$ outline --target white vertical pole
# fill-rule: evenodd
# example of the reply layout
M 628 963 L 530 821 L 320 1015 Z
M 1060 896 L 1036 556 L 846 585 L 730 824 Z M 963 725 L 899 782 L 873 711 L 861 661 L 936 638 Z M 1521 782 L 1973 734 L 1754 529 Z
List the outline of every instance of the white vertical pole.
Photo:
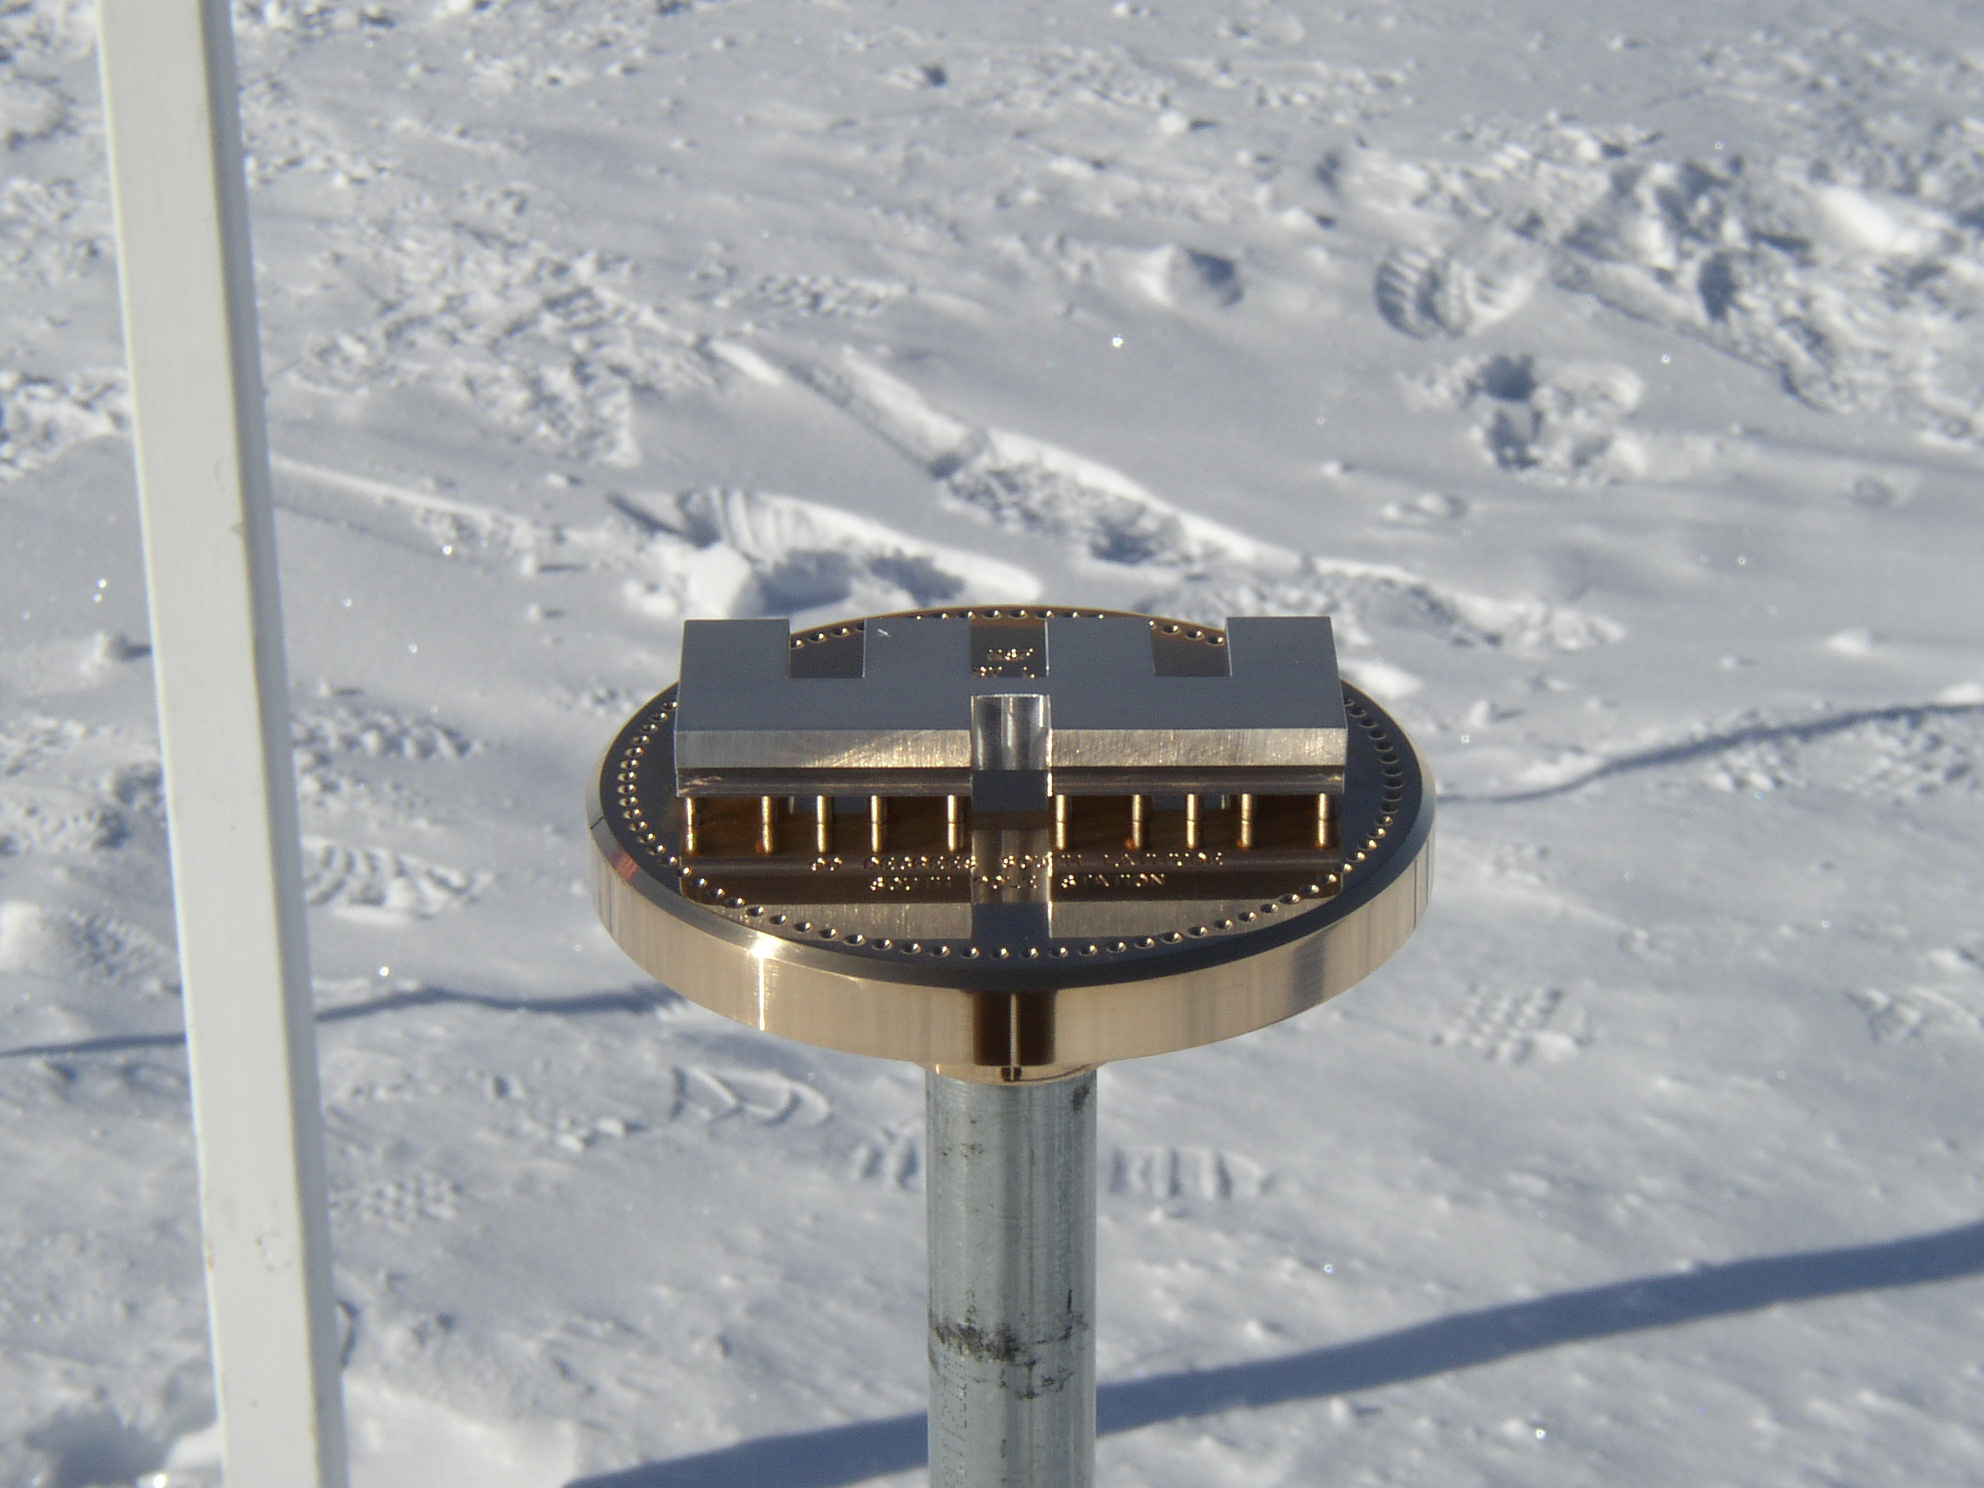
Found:
M 229 0 L 99 0 L 100 38 L 126 341 L 135 408 L 136 448 L 198 1157 L 211 1329 L 228 1488 L 344 1488 L 346 1479 L 318 1080 L 289 738 L 289 694 L 282 636 Z

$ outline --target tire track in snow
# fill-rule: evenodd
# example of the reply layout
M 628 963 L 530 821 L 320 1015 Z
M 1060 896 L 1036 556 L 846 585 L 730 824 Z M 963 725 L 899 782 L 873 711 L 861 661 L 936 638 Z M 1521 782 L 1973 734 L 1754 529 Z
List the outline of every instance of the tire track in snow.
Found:
M 1342 642 L 1368 644 L 1367 621 L 1434 634 L 1449 643 L 1533 651 L 1577 650 L 1619 639 L 1625 632 L 1613 622 L 1527 596 L 1507 601 L 1442 586 L 1398 566 L 1354 562 L 1288 551 L 1171 505 L 1117 470 L 1024 435 L 975 427 L 934 407 L 910 386 L 849 354 L 839 369 L 796 363 L 790 374 L 930 474 L 946 500 L 1000 526 L 1069 544 L 1098 570 L 1148 578 L 1157 585 L 1138 607 L 1218 625 L 1232 615 L 1263 613 L 1332 613 Z
M 969 552 L 925 543 L 878 522 L 795 497 L 751 490 L 706 488 L 677 493 L 608 495 L 609 516 L 595 525 L 560 525 L 516 515 L 482 504 L 277 456 L 278 472 L 401 512 L 445 559 L 506 561 L 526 580 L 542 573 L 581 569 L 619 578 L 620 594 L 630 610 L 645 618 L 670 622 L 691 615 L 779 614 L 831 605 L 859 612 L 944 604 L 1031 599 L 1038 593 L 1039 581 L 1026 570 Z

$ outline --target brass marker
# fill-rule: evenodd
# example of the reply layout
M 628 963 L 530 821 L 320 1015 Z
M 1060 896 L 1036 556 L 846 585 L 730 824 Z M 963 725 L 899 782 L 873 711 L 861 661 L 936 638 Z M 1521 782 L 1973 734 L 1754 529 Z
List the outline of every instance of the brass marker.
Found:
M 637 711 L 605 753 L 591 800 L 595 901 L 609 933 L 644 970 L 700 1004 L 771 1034 L 925 1066 L 929 1132 L 931 1488 L 1089 1484 L 1094 1438 L 1094 1067 L 1194 1046 L 1264 1027 L 1337 995 L 1384 963 L 1418 924 L 1430 891 L 1433 787 L 1412 744 L 1378 704 L 1340 680 L 1327 619 L 1254 617 L 1215 627 L 1105 611 L 1020 606 L 891 614 L 790 636 L 782 620 L 688 622 L 680 682 Z M 832 797 L 867 796 L 869 856 L 831 854 Z M 1130 828 L 1122 846 L 1089 844 L 1073 797 L 1095 798 Z M 776 801 L 813 796 L 812 851 L 778 841 Z M 1235 847 L 1209 840 L 1200 814 L 1205 796 L 1235 800 Z M 1184 801 L 1183 842 L 1149 812 L 1152 797 Z M 996 1352 L 972 1342 L 989 1334 L 1014 1343 Z

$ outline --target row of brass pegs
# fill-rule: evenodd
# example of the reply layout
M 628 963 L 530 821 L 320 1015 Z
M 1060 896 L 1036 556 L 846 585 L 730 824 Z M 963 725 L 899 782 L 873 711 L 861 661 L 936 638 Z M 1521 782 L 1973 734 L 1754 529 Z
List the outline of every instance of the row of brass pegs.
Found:
M 788 822 L 811 834 L 812 849 L 823 856 L 834 852 L 838 814 L 835 796 L 795 797 L 759 796 L 756 851 L 767 856 L 782 851 Z M 1256 847 L 1260 810 L 1256 795 L 1236 794 L 1230 817 L 1230 841 L 1214 841 L 1213 822 L 1230 814 L 1206 808 L 1207 797 L 1191 793 L 1183 798 L 1182 840 L 1187 852 L 1215 846 L 1248 850 Z M 1134 852 L 1150 848 L 1156 812 L 1150 796 L 1128 796 L 1127 834 L 1122 845 Z M 943 797 L 943 839 L 946 852 L 962 852 L 967 838 L 967 797 L 954 795 Z M 878 856 L 888 848 L 891 810 L 888 796 L 867 796 L 866 821 L 868 850 Z M 1069 851 L 1075 830 L 1076 798 L 1064 794 L 1051 797 L 1052 840 L 1055 851 Z M 1314 797 L 1315 847 L 1325 849 L 1336 844 L 1335 797 L 1322 792 Z M 693 855 L 703 850 L 704 812 L 697 797 L 682 798 L 684 851 Z M 811 810 L 801 810 L 800 801 L 809 799 Z

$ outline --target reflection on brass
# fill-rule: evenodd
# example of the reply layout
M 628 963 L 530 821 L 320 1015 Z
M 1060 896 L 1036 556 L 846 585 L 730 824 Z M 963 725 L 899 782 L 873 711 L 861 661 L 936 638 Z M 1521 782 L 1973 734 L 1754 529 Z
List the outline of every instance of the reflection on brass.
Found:
M 1373 701 L 1338 681 L 1347 729 L 1341 772 L 1320 791 L 1298 779 L 1284 790 L 1137 791 L 1131 781 L 1089 776 L 1030 794 L 1004 777 L 985 785 L 985 803 L 967 813 L 964 788 L 919 791 L 914 775 L 879 777 L 867 797 L 867 833 L 836 831 L 833 792 L 812 791 L 813 831 L 778 831 L 779 789 L 730 794 L 701 782 L 678 797 L 672 688 L 630 719 L 604 758 L 592 802 L 596 904 L 611 935 L 649 973 L 702 1005 L 770 1032 L 833 1048 L 912 1061 L 959 1078 L 1027 1082 L 1115 1060 L 1188 1047 L 1260 1028 L 1337 994 L 1382 964 L 1418 923 L 1431 883 L 1432 786 L 1409 739 Z M 1158 678 L 1214 676 L 1217 631 L 1173 621 L 1144 621 L 1155 644 L 1183 647 Z M 862 621 L 797 637 L 813 676 L 836 678 L 859 664 Z M 984 772 L 1044 763 L 1025 751 L 985 750 Z M 988 685 L 1022 695 L 1030 675 L 1009 670 Z M 1026 664 L 1052 675 L 1051 646 Z M 1045 611 L 1005 610 L 1023 624 Z
M 905 980 L 905 968 L 785 934 L 792 924 L 760 930 L 692 903 L 633 863 L 603 820 L 595 825 L 595 903 L 610 934 L 641 968 L 709 1009 L 765 1031 L 830 1048 L 938 1067 L 953 1077 L 998 1080 L 1002 1070 L 1066 1070 L 1197 1046 L 1275 1023 L 1333 997 L 1371 973 L 1402 945 L 1423 913 L 1431 883 L 1430 821 L 1422 820 L 1410 839 L 1400 835 L 1386 869 L 1358 879 L 1337 899 L 1267 915 L 1257 906 L 1252 923 L 1220 934 L 1225 957 L 1171 971 L 1157 955 L 1129 963 L 1105 954 L 1015 966 L 1017 993 L 962 985 L 984 960 L 960 962 L 957 933 L 917 932 L 897 943 L 924 981 Z M 986 1039 L 975 1011 L 982 999 L 1016 996 L 1037 1013 L 1034 1032 L 1019 1048 Z M 1078 981 L 1110 970 L 1130 980 Z M 1123 945 L 1159 937 L 1123 933 Z
M 1176 928 L 1180 922 L 1211 925 L 1223 920 L 1235 924 L 1241 915 L 1257 910 L 1257 904 L 1249 900 L 1121 900 L 1087 901 L 1062 899 L 1051 902 L 1049 909 L 1050 932 L 1056 939 L 1112 941 L 1119 938 L 1157 937 Z

